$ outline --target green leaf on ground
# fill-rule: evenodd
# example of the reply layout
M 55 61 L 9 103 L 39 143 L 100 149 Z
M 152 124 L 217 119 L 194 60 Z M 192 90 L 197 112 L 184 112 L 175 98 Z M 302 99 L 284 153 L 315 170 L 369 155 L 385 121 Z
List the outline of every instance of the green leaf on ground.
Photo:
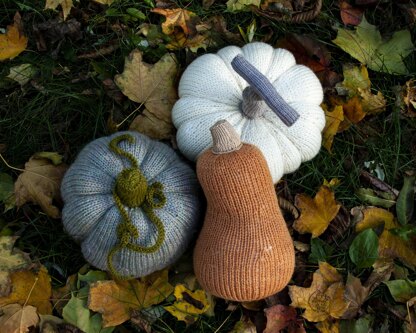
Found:
M 363 201 L 374 206 L 377 206 L 385 208 L 389 208 L 393 206 L 396 202 L 394 199 L 394 195 L 391 193 L 375 191 L 373 189 L 367 188 L 360 188 L 356 191 L 356 195 Z
M 261 2 L 261 0 L 228 0 L 226 4 L 227 5 L 227 9 L 232 12 L 241 11 L 246 11 L 250 9 L 250 6 L 255 5 L 253 6 L 259 7 Z
M 401 302 L 405 303 L 410 299 L 416 296 L 416 281 L 413 282 L 409 280 L 405 279 L 398 279 L 400 280 L 396 280 L 388 281 L 384 282 L 387 286 L 392 296 L 396 302 Z
M 371 229 L 366 229 L 356 236 L 349 248 L 349 255 L 351 259 L 356 265 L 359 268 L 367 268 L 372 266 L 378 257 L 378 238 L 376 233 Z
M 63 317 L 65 321 L 77 327 L 86 333 L 110 333 L 115 329 L 113 327 L 102 328 L 102 318 L 100 313 L 92 314 L 88 308 L 86 301 L 78 298 L 72 295 L 70 300 L 63 309 Z
M 371 69 L 375 71 L 384 72 L 394 74 L 407 74 L 408 70 L 402 60 L 414 50 L 414 46 L 412 42 L 410 32 L 407 30 L 396 31 L 389 40 L 384 41 L 376 26 L 369 24 L 363 15 L 361 23 L 356 27 L 354 31 L 342 28 L 338 29 L 338 34 L 336 38 L 333 42 L 346 52 L 363 64 L 365 64 Z

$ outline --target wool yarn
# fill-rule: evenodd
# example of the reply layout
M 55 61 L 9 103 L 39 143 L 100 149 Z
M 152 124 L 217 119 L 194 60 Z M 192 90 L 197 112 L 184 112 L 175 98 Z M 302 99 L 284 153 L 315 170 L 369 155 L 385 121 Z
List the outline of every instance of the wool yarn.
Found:
M 207 210 L 203 227 L 199 235 L 194 252 L 194 269 L 198 282 L 207 290 L 216 296 L 235 301 L 253 301 L 267 297 L 283 289 L 289 281 L 294 271 L 295 259 L 293 243 L 279 207 L 272 180 L 265 158 L 259 149 L 253 145 L 241 142 L 238 135 L 228 122 L 222 120 L 212 127 L 213 147 L 202 154 L 197 160 L 197 175 L 207 199 Z
M 142 277 L 171 264 L 184 252 L 197 228 L 200 205 L 198 197 L 199 187 L 194 171 L 178 157 L 171 148 L 136 132 L 126 131 L 92 141 L 80 153 L 63 178 L 61 189 L 64 204 L 62 219 L 65 230 L 76 240 L 80 242 L 84 258 L 97 268 L 109 271 L 118 278 Z
M 180 98 L 173 107 L 172 116 L 173 123 L 178 130 L 177 135 L 178 147 L 187 158 L 194 161 L 207 149 L 212 146 L 212 139 L 208 129 L 221 119 L 227 120 L 240 136 L 242 141 L 257 146 L 264 155 L 271 173 L 274 184 L 285 174 L 295 171 L 302 162 L 312 159 L 320 150 L 322 137 L 321 132 L 325 125 L 325 115 L 320 105 L 323 99 L 323 89 L 316 75 L 307 67 L 296 64 L 295 58 L 288 50 L 276 49 L 265 43 L 256 42 L 248 44 L 241 48 L 234 46 L 228 46 L 220 50 L 215 54 L 205 54 L 196 59 L 187 67 L 180 80 L 178 92 Z M 238 56 L 242 57 L 267 79 L 284 102 L 299 115 L 292 123 L 286 123 L 262 98 L 258 100 L 245 90 L 252 85 L 245 80 L 253 75 L 248 71 L 243 69 L 248 75 L 244 79 L 231 63 Z M 254 103 L 257 107 L 247 106 Z

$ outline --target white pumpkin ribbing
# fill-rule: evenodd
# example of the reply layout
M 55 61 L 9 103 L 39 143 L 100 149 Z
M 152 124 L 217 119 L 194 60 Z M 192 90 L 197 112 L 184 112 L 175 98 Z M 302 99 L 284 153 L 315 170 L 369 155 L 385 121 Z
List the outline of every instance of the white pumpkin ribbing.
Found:
M 296 64 L 294 57 L 288 50 L 276 49 L 265 43 L 250 43 L 241 48 L 234 46 L 225 47 L 216 54 L 203 55 L 190 64 L 182 76 L 179 86 L 179 99 L 174 106 L 172 113 L 173 124 L 178 128 L 177 138 L 178 146 L 184 155 L 195 161 L 201 153 L 212 145 L 212 141 L 209 130 L 218 120 L 224 119 L 231 123 L 241 137 L 242 141 L 256 145 L 264 154 L 275 183 L 286 173 L 293 172 L 299 167 L 300 163 L 311 159 L 319 152 L 322 138 L 321 132 L 325 124 L 324 111 L 319 107 L 323 99 L 323 88 L 316 76 L 309 68 Z M 231 66 L 231 61 L 240 54 L 269 79 L 278 92 L 289 105 L 299 113 L 300 117 L 291 127 L 287 127 L 266 104 L 262 117 L 250 119 L 241 112 L 242 92 L 249 84 L 235 72 Z

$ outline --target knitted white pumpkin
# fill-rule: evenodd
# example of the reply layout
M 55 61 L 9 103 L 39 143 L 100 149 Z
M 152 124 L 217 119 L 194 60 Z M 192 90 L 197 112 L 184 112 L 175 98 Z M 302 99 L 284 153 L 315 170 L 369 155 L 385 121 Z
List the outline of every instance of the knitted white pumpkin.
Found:
M 207 54 L 200 57 L 190 64 L 182 76 L 179 86 L 179 99 L 174 106 L 172 114 L 173 123 L 178 128 L 177 137 L 178 147 L 185 156 L 195 161 L 201 153 L 212 145 L 209 128 L 222 119 L 227 120 L 236 130 L 242 141 L 256 145 L 264 155 L 275 183 L 286 173 L 294 172 L 302 162 L 312 159 L 320 151 L 321 141 L 321 132 L 325 124 L 325 117 L 320 105 L 323 99 L 323 91 L 319 80 L 309 68 L 296 64 L 294 57 L 289 51 L 282 49 L 275 49 L 268 44 L 256 42 L 241 47 L 229 46 L 222 49 L 216 54 Z
M 199 188 L 195 173 L 190 167 L 183 162 L 171 148 L 136 132 L 120 132 L 108 137 L 100 138 L 88 144 L 80 153 L 65 175 L 61 187 L 62 196 L 65 204 L 61 215 L 65 229 L 70 235 L 80 242 L 84 257 L 93 265 L 104 270 L 108 270 L 118 277 L 137 277 L 144 276 L 170 265 L 183 253 L 197 228 L 198 218 L 200 208 L 198 196 Z

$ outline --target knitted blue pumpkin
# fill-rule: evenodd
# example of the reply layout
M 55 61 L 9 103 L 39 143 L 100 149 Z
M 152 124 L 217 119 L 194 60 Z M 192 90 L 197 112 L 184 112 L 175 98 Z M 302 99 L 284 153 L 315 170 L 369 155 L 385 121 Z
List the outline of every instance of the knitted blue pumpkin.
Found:
M 196 175 L 190 167 L 178 158 L 175 152 L 168 146 L 135 132 L 120 132 L 111 136 L 98 139 L 88 144 L 80 153 L 65 175 L 62 184 L 61 190 L 64 203 L 62 218 L 65 230 L 73 237 L 80 242 L 85 259 L 95 266 L 103 270 L 108 270 L 117 277 L 137 277 L 144 276 L 170 265 L 184 252 L 196 229 L 199 215 L 198 186 Z

